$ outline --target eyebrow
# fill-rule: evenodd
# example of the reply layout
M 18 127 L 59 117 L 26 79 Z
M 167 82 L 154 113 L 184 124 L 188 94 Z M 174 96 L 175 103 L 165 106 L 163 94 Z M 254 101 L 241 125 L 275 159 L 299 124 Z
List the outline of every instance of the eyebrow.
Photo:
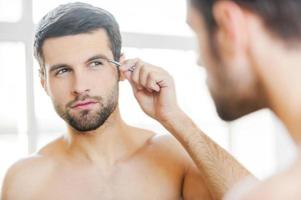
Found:
M 65 64 L 54 64 L 56 65 L 52 65 L 49 70 L 50 73 L 57 70 L 58 69 L 65 67 L 71 67 L 69 65 Z
M 93 56 L 86 61 L 85 63 L 88 63 L 94 60 L 101 59 L 111 60 L 107 58 L 108 57 L 102 54 L 98 54 L 94 56 Z M 65 67 L 70 67 L 70 65 L 66 64 L 54 64 L 56 65 L 52 65 L 49 70 L 49 72 L 52 72 L 57 70 L 58 69 Z
M 111 59 L 107 58 L 108 57 L 102 54 L 98 54 L 90 58 L 86 61 L 86 63 L 90 62 L 94 60 L 101 59 L 109 60 Z

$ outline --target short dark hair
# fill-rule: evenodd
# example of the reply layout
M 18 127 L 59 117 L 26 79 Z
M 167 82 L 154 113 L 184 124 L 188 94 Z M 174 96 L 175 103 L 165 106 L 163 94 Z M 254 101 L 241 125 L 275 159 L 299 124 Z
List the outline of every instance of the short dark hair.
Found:
M 48 13 L 43 17 L 38 25 L 35 35 L 34 44 L 34 54 L 40 65 L 42 75 L 44 72 L 44 61 L 42 48 L 43 44 L 46 39 L 64 36 L 73 35 L 84 33 L 89 33 L 101 28 L 105 29 L 110 41 L 110 47 L 112 51 L 115 61 L 119 61 L 121 54 L 121 36 L 118 24 L 112 14 L 105 10 L 85 3 L 77 2 L 75 3 L 70 3 L 59 6 Z
M 264 23 L 267 29 L 273 34 L 284 41 L 291 44 L 297 41 L 301 41 L 301 0 L 229 0 L 234 2 L 243 8 L 248 10 L 260 16 Z M 214 4 L 220 0 L 189 0 L 193 3 L 191 4 L 198 9 L 204 18 L 206 25 L 210 35 L 214 32 L 217 26 L 213 16 L 212 11 Z

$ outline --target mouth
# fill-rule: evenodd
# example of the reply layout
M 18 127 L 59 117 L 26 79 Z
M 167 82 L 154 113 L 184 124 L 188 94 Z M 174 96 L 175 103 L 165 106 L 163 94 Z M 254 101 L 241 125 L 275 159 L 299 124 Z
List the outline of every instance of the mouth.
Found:
M 92 108 L 96 103 L 97 105 L 97 101 L 93 100 L 84 100 L 86 101 L 81 101 L 77 102 L 73 105 L 70 107 L 73 109 L 87 109 Z

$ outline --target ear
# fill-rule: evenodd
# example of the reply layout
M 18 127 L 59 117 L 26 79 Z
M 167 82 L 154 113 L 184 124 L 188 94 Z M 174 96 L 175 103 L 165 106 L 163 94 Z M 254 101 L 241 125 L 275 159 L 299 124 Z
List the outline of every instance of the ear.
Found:
M 126 58 L 125 59 L 125 54 L 123 53 L 122 52 L 119 60 L 119 63 L 123 64 L 122 63 L 124 62 Z M 120 81 L 124 81 L 126 79 L 123 73 L 121 71 L 120 73 Z
M 243 47 L 245 47 L 247 38 L 247 31 L 246 24 L 247 17 L 244 10 L 238 5 L 232 1 L 218 1 L 214 4 L 213 11 L 213 15 L 215 20 L 217 24 L 216 36 L 217 44 L 221 52 L 223 52 L 224 56 L 233 56 L 237 53 L 241 52 Z

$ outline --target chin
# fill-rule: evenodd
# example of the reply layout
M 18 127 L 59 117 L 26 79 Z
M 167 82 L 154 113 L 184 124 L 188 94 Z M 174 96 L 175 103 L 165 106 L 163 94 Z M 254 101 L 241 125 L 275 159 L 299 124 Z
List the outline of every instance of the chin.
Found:
M 262 109 L 266 107 L 262 105 L 264 104 L 258 104 L 244 101 L 239 103 L 226 105 L 225 104 L 221 105 L 216 105 L 217 112 L 220 118 L 225 121 L 230 122 L 238 119 L 245 116 Z
M 236 112 L 231 112 L 230 110 L 230 112 L 218 109 L 217 108 L 217 112 L 220 118 L 225 121 L 228 122 L 230 122 L 238 119 L 244 116 L 245 115 L 249 114 L 248 113 L 244 114 L 239 114 Z
M 78 122 L 69 121 L 67 122 L 69 126 L 77 132 L 81 134 L 85 134 L 91 132 L 92 130 L 92 132 L 96 130 L 103 125 L 101 124 L 78 124 Z

